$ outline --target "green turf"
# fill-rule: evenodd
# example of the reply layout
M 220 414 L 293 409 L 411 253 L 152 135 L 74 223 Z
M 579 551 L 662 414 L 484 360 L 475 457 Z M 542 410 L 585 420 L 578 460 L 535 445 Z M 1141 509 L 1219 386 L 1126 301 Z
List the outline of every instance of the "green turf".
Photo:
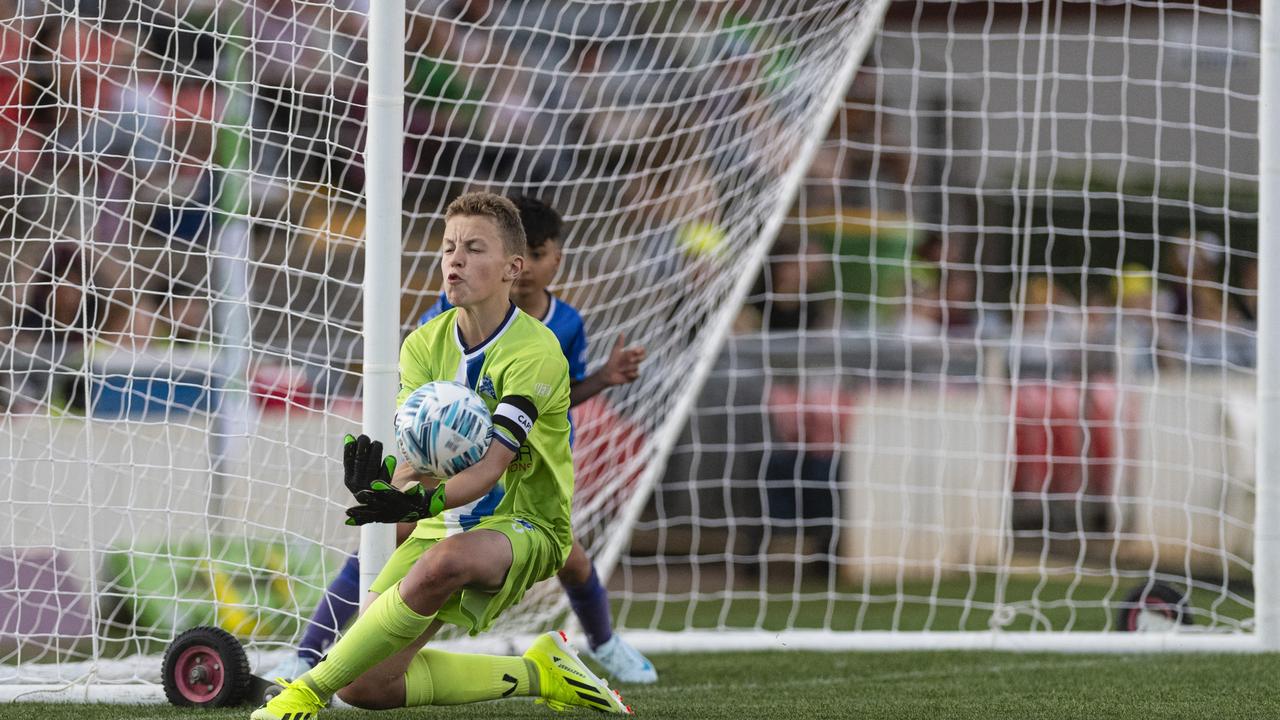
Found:
M 934 631 L 989 631 L 998 583 L 993 574 L 947 575 L 935 581 L 916 579 L 890 584 L 839 584 L 833 594 L 825 581 L 808 579 L 798 585 L 774 582 L 762 601 L 759 586 L 741 587 L 732 595 L 710 589 L 695 598 L 676 595 L 663 601 L 635 599 L 624 602 L 614 594 L 614 619 L 619 628 L 671 630 L 728 628 L 776 630 L 795 629 Z M 1004 578 L 1003 603 L 1017 612 L 1004 631 L 1114 631 L 1115 621 L 1125 594 L 1142 583 L 1136 579 L 1115 580 L 1098 576 L 1019 574 Z M 1239 631 L 1253 613 L 1246 596 L 1228 588 L 1202 585 L 1191 592 L 1189 607 L 1194 624 L 1203 629 Z M 96 650 L 107 659 L 141 653 L 158 654 L 166 648 L 152 631 L 141 632 L 121 624 L 107 626 Z M 23 651 L 24 661 L 48 662 L 59 658 L 42 645 Z M 87 656 L 95 649 L 87 638 L 75 651 Z M 270 637 L 276 643 L 288 638 Z
M 795 718 L 891 718 L 1022 718 L 1105 719 L 1196 718 L 1235 719 L 1280 717 L 1280 700 L 1273 688 L 1280 668 L 1280 655 L 1061 655 L 976 652 L 952 653 L 857 653 L 761 652 L 658 656 L 654 658 L 662 674 L 659 686 L 623 689 L 642 718 Z M 248 717 L 249 710 L 196 711 L 160 706 L 21 705 L 0 706 L 0 717 L 48 720 L 157 720 L 188 717 L 212 720 Z M 549 718 L 558 716 L 528 700 L 510 700 L 499 703 L 371 714 L 352 710 L 324 713 L 321 720 L 456 718 Z M 578 717 L 595 717 L 584 710 Z
M 789 585 L 770 592 L 767 601 L 746 596 L 759 592 L 754 588 L 742 591 L 738 598 L 709 593 L 704 597 L 669 600 L 636 600 L 615 604 L 615 617 L 619 626 L 677 631 L 688 628 L 761 628 L 767 630 L 826 628 L 834 630 L 989 631 L 997 583 L 992 575 L 978 574 L 929 580 L 908 580 L 899 585 L 839 586 L 833 595 L 824 582 L 805 582 L 796 594 Z M 1126 594 L 1142 583 L 1137 580 L 1118 581 L 1105 577 L 1039 577 L 1023 574 L 1005 579 L 1003 603 L 1018 612 L 1005 631 L 1112 631 Z M 1241 622 L 1252 617 L 1252 610 L 1227 588 L 1198 588 L 1191 592 L 1189 603 L 1194 622 L 1201 627 L 1239 631 Z

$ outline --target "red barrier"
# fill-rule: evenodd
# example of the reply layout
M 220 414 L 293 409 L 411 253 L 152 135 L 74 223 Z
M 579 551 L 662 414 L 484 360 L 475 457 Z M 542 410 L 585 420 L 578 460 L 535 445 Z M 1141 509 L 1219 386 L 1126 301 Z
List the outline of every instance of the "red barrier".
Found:
M 1114 494 L 1119 446 L 1120 419 L 1117 411 L 1125 399 L 1125 422 L 1130 425 L 1137 420 L 1136 398 L 1126 398 L 1110 377 L 1095 378 L 1086 385 L 1075 381 L 1022 383 L 1017 388 L 1015 413 L 1015 442 L 1016 464 L 1013 487 L 1015 493 L 1085 494 L 1106 497 Z
M 608 487 L 607 483 L 615 483 L 608 491 L 617 493 L 632 486 L 638 478 L 643 466 L 636 463 L 624 478 L 616 475 L 634 458 L 639 456 L 644 447 L 646 436 L 644 430 L 614 411 L 604 397 L 598 396 L 575 407 L 571 412 L 575 430 L 574 438 L 575 500 L 580 503 L 593 498 L 597 492 Z

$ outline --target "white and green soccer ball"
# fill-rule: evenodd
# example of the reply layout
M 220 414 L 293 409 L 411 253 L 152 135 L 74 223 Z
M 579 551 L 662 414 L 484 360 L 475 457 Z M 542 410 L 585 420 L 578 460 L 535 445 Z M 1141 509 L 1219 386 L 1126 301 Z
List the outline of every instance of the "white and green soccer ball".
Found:
M 401 458 L 417 471 L 441 478 L 448 478 L 472 465 L 483 457 L 489 445 L 492 426 L 492 419 L 487 407 L 479 396 L 464 385 L 450 381 L 436 381 L 424 385 L 412 392 L 398 410 L 395 419 L 395 433 Z

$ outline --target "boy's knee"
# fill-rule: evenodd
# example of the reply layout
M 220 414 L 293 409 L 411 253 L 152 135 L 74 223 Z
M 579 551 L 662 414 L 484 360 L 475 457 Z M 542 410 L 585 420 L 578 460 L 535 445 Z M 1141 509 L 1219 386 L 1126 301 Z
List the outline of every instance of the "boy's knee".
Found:
M 571 553 L 565 564 L 556 575 L 562 583 L 569 586 L 578 586 L 587 582 L 591 578 L 592 565 L 586 557 Z
M 419 561 L 419 565 L 402 583 L 402 589 L 407 583 L 409 592 L 428 588 L 449 593 L 460 589 L 469 582 L 470 565 L 467 559 L 460 553 L 440 547 L 440 551 L 427 554 Z

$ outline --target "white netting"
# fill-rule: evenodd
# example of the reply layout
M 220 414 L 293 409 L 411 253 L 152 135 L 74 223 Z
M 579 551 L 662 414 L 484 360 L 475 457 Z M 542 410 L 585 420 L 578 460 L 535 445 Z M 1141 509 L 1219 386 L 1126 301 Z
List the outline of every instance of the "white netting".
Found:
M 703 393 L 621 568 L 621 624 L 644 629 L 887 631 L 1106 631 L 1175 626 L 1160 612 L 1187 595 L 1184 630 L 1241 633 L 1253 625 L 1254 417 L 1259 47 L 1256 3 L 951 3 L 895 2 L 806 180 L 806 184 Z
M 357 0 L 197 2 L 0 0 L 0 333 L 0 424 L 0 683 L 153 681 L 134 656 L 157 651 L 179 630 L 198 624 L 222 624 L 262 651 L 290 644 L 357 537 L 340 522 L 346 493 L 336 480 L 339 437 L 358 426 L 361 364 L 362 200 L 368 9 Z M 619 331 L 649 348 L 644 380 L 583 407 L 578 414 L 579 535 L 593 551 L 616 550 L 626 537 L 625 508 L 675 429 L 701 358 L 711 359 L 734 286 L 764 248 L 763 237 L 780 223 L 800 164 L 826 127 L 822 115 L 878 26 L 885 3 L 856 1 L 743 3 L 411 2 L 406 47 L 404 330 L 434 300 L 442 210 L 453 195 L 472 187 L 539 195 L 569 220 L 565 265 L 555 289 L 584 312 L 598 362 Z M 559 590 L 546 583 L 501 628 L 528 631 L 562 611 Z

